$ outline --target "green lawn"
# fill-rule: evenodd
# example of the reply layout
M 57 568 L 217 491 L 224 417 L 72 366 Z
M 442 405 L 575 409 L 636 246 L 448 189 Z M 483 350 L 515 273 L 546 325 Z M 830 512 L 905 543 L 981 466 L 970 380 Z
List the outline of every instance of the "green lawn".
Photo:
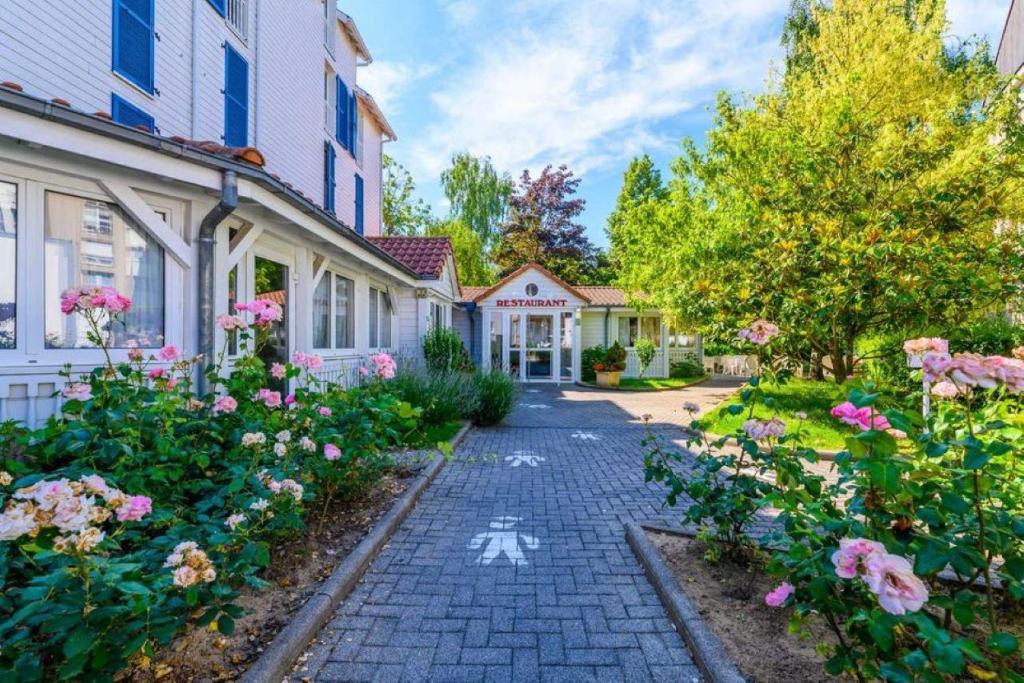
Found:
M 776 416 L 787 423 L 787 431 L 793 431 L 800 422 L 794 415 L 798 412 L 805 412 L 808 418 L 800 425 L 806 445 L 827 450 L 838 450 L 843 448 L 845 439 L 852 432 L 830 414 L 832 407 L 845 400 L 841 388 L 831 382 L 794 379 L 781 386 L 764 384 L 765 396 L 773 399 L 774 405 L 770 408 L 762 404 L 756 406 L 753 416 L 764 419 Z M 730 434 L 742 426 L 749 414 L 746 410 L 739 415 L 730 415 L 727 411 L 728 406 L 739 402 L 738 395 L 725 401 L 700 419 L 708 432 L 720 435 Z
M 692 377 L 680 378 L 621 378 L 619 388 L 629 390 L 644 390 L 673 389 L 683 387 L 705 378 L 705 375 Z
M 408 441 L 405 445 L 415 448 L 424 448 L 435 447 L 438 442 L 445 442 L 451 439 L 459 430 L 464 423 L 459 420 L 433 425 L 427 425 L 422 429 L 412 433 L 409 437 Z

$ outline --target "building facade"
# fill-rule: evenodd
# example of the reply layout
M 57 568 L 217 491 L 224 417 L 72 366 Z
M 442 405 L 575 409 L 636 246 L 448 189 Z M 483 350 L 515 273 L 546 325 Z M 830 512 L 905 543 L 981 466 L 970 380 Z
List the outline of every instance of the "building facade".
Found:
M 702 363 L 701 339 L 697 336 L 673 331 L 658 310 L 639 311 L 627 304 L 624 292 L 616 287 L 570 285 L 539 265 L 530 262 L 491 287 L 462 287 L 464 298 L 455 311 L 454 327 L 459 331 L 474 360 L 484 368 L 501 368 L 524 382 L 580 382 L 580 363 L 582 350 L 597 346 L 607 347 L 617 341 L 627 350 L 626 378 L 640 376 L 640 366 L 633 348 L 639 338 L 650 339 L 658 350 L 644 377 L 669 377 L 673 363 L 688 360 L 698 365 Z
M 0 417 L 37 422 L 58 409 L 59 369 L 69 362 L 74 373 L 91 370 L 103 357 L 88 338 L 82 319 L 60 314 L 59 292 L 73 285 L 111 285 L 134 299 L 125 328 L 114 333 L 115 356 L 125 358 L 130 344 L 150 350 L 172 342 L 190 353 L 237 354 L 236 343 L 213 325 L 215 315 L 254 298 L 271 298 L 284 306 L 285 320 L 275 328 L 267 360 L 285 359 L 298 349 L 323 355 L 325 377 L 346 382 L 369 354 L 381 349 L 408 356 L 418 355 L 421 337 L 438 318 L 450 320 L 452 303 L 460 298 L 450 243 L 433 240 L 425 257 L 418 238 L 379 241 L 382 144 L 396 136 L 370 95 L 357 85 L 358 66 L 372 59 L 354 22 L 330 0 L 94 0 L 73 4 L 10 0 L 0 32 Z

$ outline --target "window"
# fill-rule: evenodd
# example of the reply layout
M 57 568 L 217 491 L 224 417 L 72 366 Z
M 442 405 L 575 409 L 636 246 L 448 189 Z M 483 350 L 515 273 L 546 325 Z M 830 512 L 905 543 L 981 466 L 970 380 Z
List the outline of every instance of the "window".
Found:
M 225 145 L 243 147 L 248 145 L 248 63 L 235 49 L 225 42 L 224 132 Z
M 336 154 L 334 150 L 333 145 L 330 141 L 326 141 L 324 148 L 324 209 L 331 213 L 335 213 L 335 164 Z
M 326 271 L 314 290 L 313 299 L 313 346 L 318 349 L 350 349 L 354 347 L 354 299 L 352 295 L 354 287 L 353 281 L 330 271 Z
M 356 153 L 356 149 L 358 130 L 358 115 L 357 96 L 354 87 L 349 95 L 348 106 L 348 129 L 347 134 L 349 143 L 347 148 L 354 157 Z
M 16 345 L 16 284 L 17 220 L 17 185 L 0 182 L 0 350 L 14 349 Z
M 80 315 L 64 316 L 59 309 L 59 294 L 67 288 L 77 286 L 111 286 L 132 299 L 132 309 L 123 317 L 124 325 L 107 326 L 104 332 L 109 335 L 112 346 L 125 347 L 130 341 L 142 347 L 158 347 L 164 343 L 164 250 L 146 232 L 132 224 L 115 205 L 48 191 L 45 203 L 45 239 L 44 262 L 45 288 L 45 344 L 47 348 L 85 348 L 95 346 L 88 338 L 88 325 Z
M 235 305 L 238 301 L 238 278 L 239 266 L 236 264 L 228 273 L 228 309 L 229 314 L 235 314 Z M 238 353 L 238 330 L 231 330 L 227 332 L 228 350 L 228 355 L 233 356 Z M 235 233 L 238 231 L 233 229 L 229 233 Z
M 429 323 L 430 329 L 440 328 L 445 326 L 445 310 L 442 305 L 434 302 L 430 302 Z
M 386 292 L 371 287 L 369 297 L 369 313 L 368 317 L 369 327 L 369 348 L 390 348 L 392 343 L 392 332 L 391 327 L 393 311 L 392 304 L 390 297 Z
M 618 322 L 618 342 L 627 347 L 633 347 L 637 339 L 644 338 L 651 340 L 655 346 L 660 346 L 660 319 L 655 317 L 619 317 Z
M 360 235 L 364 234 L 364 191 L 363 180 L 361 176 L 356 173 L 355 178 L 355 231 Z
M 350 147 L 349 133 L 350 129 L 349 122 L 349 92 L 347 87 L 339 76 L 335 76 L 335 134 L 337 141 L 341 144 L 344 149 L 348 150 Z
M 112 67 L 115 72 L 148 93 L 154 93 L 154 61 L 155 53 L 154 0 L 113 0 L 112 39 L 113 52 Z
M 249 4 L 248 0 L 227 0 L 226 5 L 226 20 L 229 27 L 244 41 L 248 41 L 249 9 Z
M 696 337 L 691 333 L 687 333 L 681 332 L 673 328 L 671 328 L 668 333 L 667 340 L 669 347 L 676 348 L 684 348 L 696 346 Z
M 151 133 L 155 132 L 155 121 L 153 117 L 147 113 L 116 94 L 112 94 L 111 114 L 114 121 L 123 125 L 135 128 L 141 126 Z
M 533 283 L 528 283 L 525 288 L 525 292 L 528 296 L 533 297 L 537 295 L 539 290 L 538 286 Z

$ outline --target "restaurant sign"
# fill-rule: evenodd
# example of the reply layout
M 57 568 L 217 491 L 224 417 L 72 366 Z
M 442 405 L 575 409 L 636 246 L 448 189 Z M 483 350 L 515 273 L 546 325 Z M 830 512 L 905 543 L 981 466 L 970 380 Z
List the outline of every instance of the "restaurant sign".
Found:
M 567 305 L 567 300 L 563 299 L 500 299 L 496 301 L 496 306 L 501 307 L 563 307 Z

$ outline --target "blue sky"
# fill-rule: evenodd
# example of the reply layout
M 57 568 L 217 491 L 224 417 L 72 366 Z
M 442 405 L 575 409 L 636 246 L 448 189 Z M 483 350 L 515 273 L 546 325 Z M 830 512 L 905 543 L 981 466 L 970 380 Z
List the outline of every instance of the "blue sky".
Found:
M 678 153 L 680 140 L 689 135 L 700 143 L 711 121 L 710 109 L 718 91 L 756 92 L 780 57 L 779 34 L 790 0 L 573 0 L 342 0 L 338 5 L 354 18 L 375 59 L 359 72 L 359 82 L 375 97 L 400 137 L 385 150 L 412 171 L 420 194 L 441 214 L 448 212 L 438 178 L 454 153 L 461 151 L 490 156 L 496 167 L 517 177 L 525 167 L 535 172 L 547 164 L 567 163 L 582 179 L 580 193 L 588 202 L 582 221 L 595 244 L 606 246 L 605 221 L 614 204 L 628 160 L 646 151 L 668 176 L 668 164 Z M 952 36 L 986 35 L 996 45 L 1010 0 L 947 0 Z

